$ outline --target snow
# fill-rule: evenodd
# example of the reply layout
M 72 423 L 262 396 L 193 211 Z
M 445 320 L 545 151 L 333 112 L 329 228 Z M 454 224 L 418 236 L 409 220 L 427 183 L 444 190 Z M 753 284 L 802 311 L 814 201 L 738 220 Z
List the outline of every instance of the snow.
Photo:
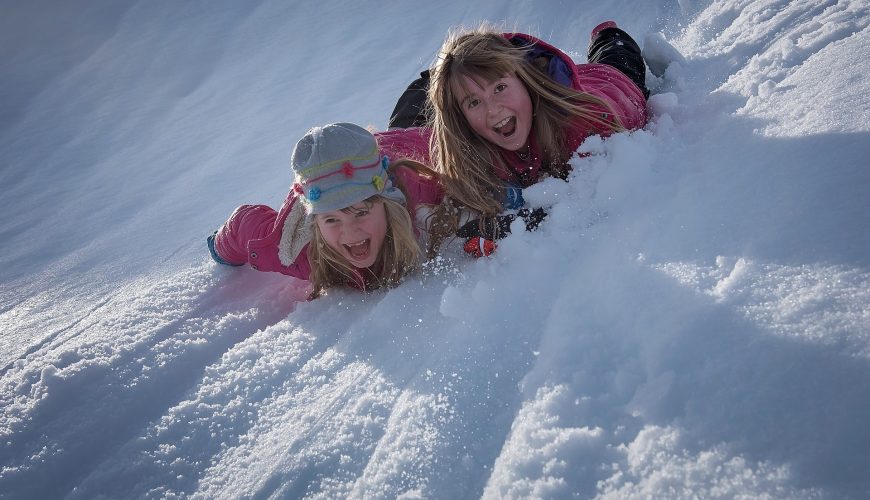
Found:
M 5 216 L 0 224 L 0 498 L 346 497 L 357 498 L 864 498 L 870 495 L 870 255 L 870 83 L 870 4 L 865 0 L 819 1 L 731 0 L 426 3 L 396 2 L 47 2 L 7 4 L 0 25 L 0 182 Z M 552 206 L 549 217 L 534 234 L 516 230 L 491 258 L 473 261 L 451 255 L 395 290 L 367 295 L 338 289 L 313 302 L 300 302 L 305 284 L 287 277 L 218 266 L 209 260 L 204 240 L 239 203 L 279 204 L 291 182 L 287 161 L 293 144 L 310 126 L 346 120 L 383 129 L 400 91 L 429 63 L 449 27 L 486 19 L 541 36 L 583 61 L 589 29 L 612 18 L 656 54 L 669 54 L 665 39 L 685 57 L 657 77 L 650 74 L 652 120 L 644 130 L 585 142 L 569 183 L 547 180 L 523 193 L 528 201 Z

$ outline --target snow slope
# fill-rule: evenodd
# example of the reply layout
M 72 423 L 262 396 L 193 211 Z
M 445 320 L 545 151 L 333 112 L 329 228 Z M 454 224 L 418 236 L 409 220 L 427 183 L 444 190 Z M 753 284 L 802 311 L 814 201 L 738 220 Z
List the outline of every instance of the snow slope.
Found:
M 320 5 L 284 2 L 36 2 L 6 4 L 0 26 L 0 181 L 5 218 L 0 223 L 0 484 L 1 498 L 185 497 L 666 498 L 865 498 L 870 493 L 870 223 L 870 83 L 870 1 L 725 0 L 430 3 L 326 1 Z M 661 49 L 659 31 L 686 57 L 659 78 L 650 74 L 652 120 L 646 130 L 585 142 L 570 183 L 549 180 L 526 191 L 526 200 L 552 206 L 547 222 L 535 233 L 514 232 L 488 260 L 449 258 L 395 290 L 365 296 L 341 289 L 313 302 L 298 303 L 303 283 L 285 277 L 217 266 L 208 259 L 203 239 L 240 203 L 280 203 L 291 181 L 287 163 L 293 143 L 311 126 L 341 120 L 383 128 L 401 89 L 429 64 L 448 27 L 485 19 L 538 35 L 583 60 L 588 31 L 602 19 L 614 19 L 650 50 Z

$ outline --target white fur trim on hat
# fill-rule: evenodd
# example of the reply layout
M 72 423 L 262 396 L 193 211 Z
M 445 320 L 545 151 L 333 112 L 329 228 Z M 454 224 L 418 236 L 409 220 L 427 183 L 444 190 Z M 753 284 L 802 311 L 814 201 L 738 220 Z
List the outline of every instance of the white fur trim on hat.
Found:
M 278 254 L 280 262 L 285 266 L 293 264 L 301 251 L 311 241 L 313 234 L 310 217 L 306 212 L 304 205 L 297 199 L 293 206 L 284 223 L 281 236 L 279 243 Z

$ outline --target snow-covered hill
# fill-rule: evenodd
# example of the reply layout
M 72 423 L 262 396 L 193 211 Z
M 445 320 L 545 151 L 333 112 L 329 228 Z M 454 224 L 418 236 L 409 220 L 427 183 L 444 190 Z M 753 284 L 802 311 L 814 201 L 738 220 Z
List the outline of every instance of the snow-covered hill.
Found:
M 870 196 L 870 1 L 739 0 L 628 1 L 398 2 L 138 2 L 41 0 L 6 4 L 0 24 L 0 208 L 0 498 L 188 497 L 661 498 L 866 498 L 870 490 Z M 652 49 L 660 33 L 686 57 L 659 78 L 650 75 L 652 120 L 646 130 L 586 142 L 570 183 L 544 182 L 528 190 L 526 199 L 554 206 L 537 233 L 514 232 L 490 259 L 447 261 L 393 291 L 368 295 L 339 290 L 313 302 L 298 302 L 302 283 L 285 277 L 217 266 L 208 259 L 204 239 L 239 203 L 280 203 L 291 181 L 287 164 L 292 146 L 308 127 L 341 120 L 383 128 L 400 91 L 429 63 L 449 27 L 487 20 L 538 35 L 583 61 L 590 28 L 610 18 Z

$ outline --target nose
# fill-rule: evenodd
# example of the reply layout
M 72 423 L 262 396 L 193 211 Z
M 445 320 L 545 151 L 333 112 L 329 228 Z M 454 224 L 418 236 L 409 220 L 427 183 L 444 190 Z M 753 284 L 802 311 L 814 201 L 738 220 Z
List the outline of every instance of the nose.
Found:
M 344 228 L 344 232 L 349 235 L 353 235 L 355 233 L 359 230 L 361 226 L 361 222 L 355 218 L 352 218 L 349 222 Z

